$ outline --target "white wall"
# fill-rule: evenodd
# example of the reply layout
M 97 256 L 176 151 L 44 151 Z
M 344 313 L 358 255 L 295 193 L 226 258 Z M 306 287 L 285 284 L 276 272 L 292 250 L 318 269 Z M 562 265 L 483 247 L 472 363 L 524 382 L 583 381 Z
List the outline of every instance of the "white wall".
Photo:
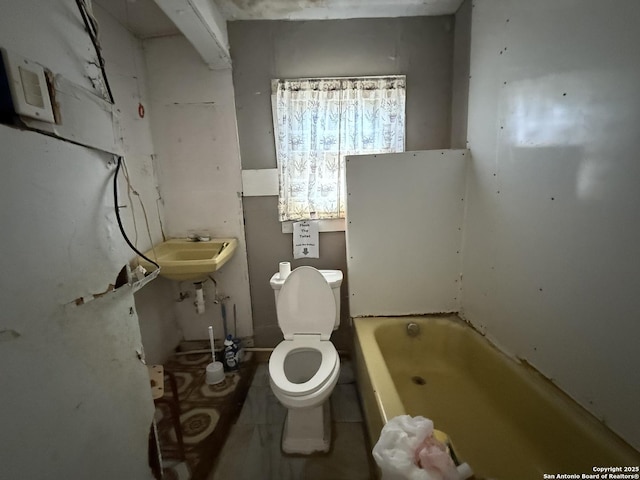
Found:
M 460 311 L 461 251 L 466 170 L 469 154 L 468 150 L 431 150 L 388 154 L 349 156 L 346 162 L 347 202 L 347 225 L 346 229 L 350 316 L 403 315 Z
M 611 3 L 597 0 L 554 1 L 499 0 L 475 3 L 473 9 L 468 137 L 472 159 L 463 269 L 463 315 L 509 352 L 527 360 L 638 449 L 640 445 L 640 358 L 638 352 L 640 297 L 640 225 L 638 221 L 640 166 L 637 155 L 640 119 L 640 30 L 636 27 L 640 14 L 640 3 L 634 0 Z
M 241 171 L 231 70 L 210 71 L 184 36 L 171 36 L 144 41 L 151 102 L 152 128 L 159 169 L 159 177 L 166 221 L 165 230 L 168 237 L 186 237 L 190 231 L 207 231 L 215 237 L 237 237 L 240 243 L 234 256 L 215 276 L 219 285 L 219 293 L 232 296 L 228 302 L 229 324 L 232 324 L 232 303 L 237 305 L 237 334 L 244 337 L 253 335 L 241 193 Z M 193 306 L 194 296 L 193 284 L 187 282 L 175 283 L 175 288 L 192 293 L 190 298 L 177 305 L 177 315 L 186 339 L 207 339 L 207 325 L 213 324 L 218 338 L 222 335 L 222 323 L 220 317 L 220 306 L 212 303 L 214 294 L 211 282 L 205 284 L 206 314 L 197 315 Z
M 464 0 L 456 12 L 455 17 L 452 86 L 451 115 L 451 148 L 466 148 L 467 132 L 467 112 L 468 106 L 470 53 L 471 35 L 472 0 Z
M 109 81 L 118 107 L 120 129 L 126 161 L 132 184 L 144 203 L 154 245 L 162 241 L 160 219 L 163 215 L 162 204 L 159 200 L 159 192 L 151 130 L 145 59 L 141 43 L 113 17 L 98 4 L 94 4 L 94 12 L 100 25 L 101 43 L 103 47 Z M 171 354 L 182 338 L 182 333 L 176 321 L 175 300 L 172 283 L 160 277 L 136 294 L 135 298 L 146 359 L 150 364 L 163 363 Z M 121 177 L 121 194 L 120 204 L 128 206 L 121 210 L 127 233 L 136 247 L 143 253 L 150 248 L 151 242 L 145 224 L 144 212 L 136 196 L 132 194 L 132 205 L 127 197 L 125 183 Z M 143 118 L 139 115 L 138 107 L 141 103 L 145 110 Z M 137 232 L 132 221 L 132 212 L 135 213 Z
M 108 187 L 114 168 L 108 168 L 106 155 L 38 134 L 0 126 L 3 172 L 0 178 L 0 223 L 3 228 L 0 300 L 3 312 L 0 322 L 0 353 L 2 394 L 0 449 L 3 453 L 2 475 L 8 478 L 83 478 L 90 472 L 91 478 L 153 478 L 147 466 L 147 438 L 153 412 L 146 367 L 135 357 L 141 341 L 132 292 L 127 288 L 76 307 L 74 300 L 105 291 L 129 257 L 115 225 L 112 195 Z
M 0 297 L 3 313 L 0 317 L 0 381 L 2 478 L 153 478 L 147 464 L 147 440 L 153 412 L 146 367 L 136 358 L 142 342 L 133 292 L 127 286 L 77 307 L 75 300 L 81 297 L 90 299 L 113 284 L 120 269 L 134 256 L 122 239 L 115 220 L 112 190 L 114 167 L 112 156 L 32 132 L 23 131 L 2 125 L 0 129 L 1 160 L 4 172 L 0 177 L 0 224 L 3 228 Z M 14 0 L 5 5 L 0 20 L 0 45 L 41 64 L 86 89 L 93 89 L 84 72 L 94 69 L 95 55 L 74 1 Z M 137 119 L 137 103 L 145 97 L 139 43 L 97 10 L 112 85 L 116 99 L 131 178 L 147 205 L 154 241 L 160 238 L 155 201 L 155 187 L 148 120 Z M 153 283 L 145 287 L 143 305 L 151 315 L 170 320 L 161 309 L 163 292 Z M 133 233 L 130 203 L 124 194 L 120 200 L 124 224 Z M 143 234 L 141 212 L 136 210 L 140 235 L 138 246 L 143 250 L 149 243 Z

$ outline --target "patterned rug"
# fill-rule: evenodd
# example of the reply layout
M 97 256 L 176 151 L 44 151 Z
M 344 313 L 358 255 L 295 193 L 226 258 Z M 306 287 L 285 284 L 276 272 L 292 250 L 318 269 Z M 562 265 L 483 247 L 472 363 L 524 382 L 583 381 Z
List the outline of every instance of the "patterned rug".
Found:
M 161 451 L 164 465 L 163 474 L 164 480 L 205 480 L 214 466 L 218 454 L 221 450 L 225 440 L 242 407 L 256 367 L 251 358 L 251 354 L 246 354 L 239 371 L 226 373 L 224 382 L 216 385 L 209 385 L 205 383 L 206 367 L 211 361 L 211 354 L 194 353 L 183 355 L 176 355 L 164 364 L 164 368 L 175 375 L 181 411 L 180 420 L 182 426 L 186 462 L 171 462 L 180 457 L 178 445 L 169 410 L 165 404 L 157 405 L 156 416 Z M 166 380 L 165 397 L 171 398 L 172 394 Z M 194 349 L 192 345 L 183 346 L 183 350 Z

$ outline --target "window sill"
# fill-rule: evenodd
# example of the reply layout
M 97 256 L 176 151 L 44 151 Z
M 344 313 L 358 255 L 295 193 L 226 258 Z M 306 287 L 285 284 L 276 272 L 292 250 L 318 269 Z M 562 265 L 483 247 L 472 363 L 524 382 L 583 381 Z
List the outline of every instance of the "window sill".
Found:
M 345 231 L 345 226 L 346 224 L 345 219 L 331 219 L 327 220 L 311 220 L 318 223 L 318 232 L 326 232 Z M 293 221 L 286 221 L 281 223 L 282 229 L 282 233 L 293 233 Z

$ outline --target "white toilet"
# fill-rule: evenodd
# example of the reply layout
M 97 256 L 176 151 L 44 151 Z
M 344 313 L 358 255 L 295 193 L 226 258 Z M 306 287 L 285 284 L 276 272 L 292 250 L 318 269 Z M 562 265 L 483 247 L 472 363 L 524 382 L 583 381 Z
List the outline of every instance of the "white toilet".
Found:
M 270 383 L 273 393 L 288 410 L 282 438 L 282 448 L 285 453 L 308 454 L 319 451 L 324 452 L 329 451 L 331 434 L 328 399 L 337 382 L 340 370 L 339 355 L 330 340 L 331 332 L 339 327 L 340 319 L 340 287 L 343 277 L 340 270 L 318 270 L 312 267 L 304 266 L 294 270 L 284 279 L 277 273 L 269 280 L 275 295 L 278 322 L 285 338 L 274 350 L 270 357 L 269 364 Z

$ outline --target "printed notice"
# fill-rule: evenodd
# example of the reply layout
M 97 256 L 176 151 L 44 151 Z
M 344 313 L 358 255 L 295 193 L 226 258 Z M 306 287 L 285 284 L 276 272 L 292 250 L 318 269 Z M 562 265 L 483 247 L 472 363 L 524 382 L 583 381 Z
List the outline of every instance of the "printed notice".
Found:
M 318 226 L 317 222 L 311 221 L 305 221 L 303 222 L 295 222 L 293 225 L 293 249 L 294 259 L 307 258 L 319 258 L 319 241 Z

